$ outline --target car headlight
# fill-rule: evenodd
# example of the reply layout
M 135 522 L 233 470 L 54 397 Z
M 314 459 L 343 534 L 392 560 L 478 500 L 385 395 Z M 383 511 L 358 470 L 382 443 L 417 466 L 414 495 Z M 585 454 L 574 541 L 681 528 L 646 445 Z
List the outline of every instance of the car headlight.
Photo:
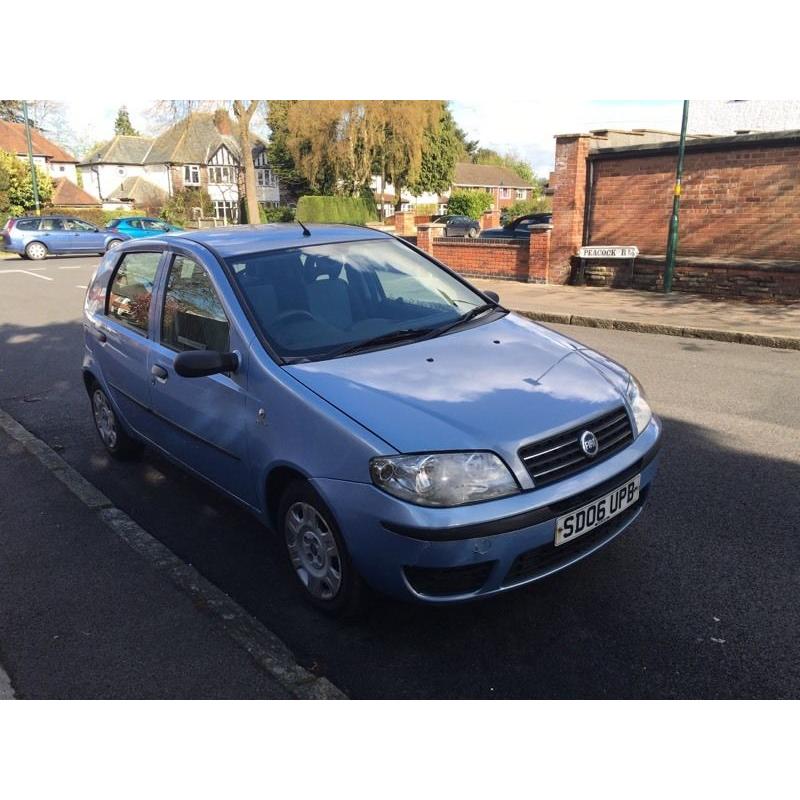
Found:
M 378 457 L 370 460 L 370 474 L 375 485 L 396 497 L 424 506 L 450 507 L 516 494 L 520 490 L 513 475 L 498 456 L 489 452 L 464 452 L 460 453 L 440 453 Z
M 642 387 L 634 377 L 630 376 L 626 392 L 626 397 L 634 416 L 638 437 L 649 423 L 652 417 L 652 411 L 647 401 Z

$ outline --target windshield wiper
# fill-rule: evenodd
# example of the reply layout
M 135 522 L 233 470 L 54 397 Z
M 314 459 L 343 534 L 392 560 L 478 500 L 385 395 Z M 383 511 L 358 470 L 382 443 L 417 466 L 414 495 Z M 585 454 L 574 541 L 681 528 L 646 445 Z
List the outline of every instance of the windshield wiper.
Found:
M 503 307 L 496 304 L 485 303 L 474 307 L 454 321 L 448 323 L 443 326 L 434 329 L 431 333 L 431 338 L 440 336 L 490 310 L 495 310 L 506 311 Z
M 334 358 L 343 355 L 356 352 L 376 346 L 422 337 L 436 330 L 435 328 L 409 328 L 393 331 L 370 338 L 360 342 L 351 343 L 329 352 L 323 355 L 324 359 Z

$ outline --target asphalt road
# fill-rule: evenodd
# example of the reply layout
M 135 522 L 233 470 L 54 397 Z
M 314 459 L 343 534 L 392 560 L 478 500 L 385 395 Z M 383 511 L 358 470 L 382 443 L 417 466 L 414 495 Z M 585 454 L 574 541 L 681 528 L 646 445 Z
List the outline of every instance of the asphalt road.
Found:
M 140 463 L 120 464 L 109 461 L 95 436 L 80 375 L 82 291 L 98 259 L 72 258 L 40 262 L 0 261 L 0 405 L 48 443 L 132 517 L 277 633 L 294 651 L 303 665 L 327 677 L 353 697 L 598 698 L 614 697 L 675 698 L 798 697 L 800 693 L 800 407 L 800 352 L 644 334 L 565 327 L 560 330 L 624 362 L 641 379 L 665 425 L 661 469 L 649 506 L 636 525 L 597 555 L 528 588 L 485 602 L 443 609 L 379 601 L 365 620 L 342 625 L 317 614 L 299 598 L 277 540 L 240 509 L 148 450 Z M 96 569 L 87 556 L 86 571 Z

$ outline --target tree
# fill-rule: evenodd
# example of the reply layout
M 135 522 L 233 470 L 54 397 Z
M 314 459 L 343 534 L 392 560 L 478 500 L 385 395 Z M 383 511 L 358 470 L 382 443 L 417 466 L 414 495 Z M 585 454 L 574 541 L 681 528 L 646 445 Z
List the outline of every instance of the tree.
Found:
M 295 201 L 303 195 L 312 193 L 311 185 L 304 175 L 297 169 L 287 143 L 289 136 L 287 120 L 290 107 L 299 101 L 292 100 L 269 100 L 267 104 L 266 122 L 269 128 L 269 139 L 267 147 L 267 153 L 270 165 L 279 180 L 282 192 Z
M 12 216 L 20 216 L 35 208 L 33 188 L 29 163 L 13 154 L 0 150 L 0 211 Z M 53 186 L 50 176 L 35 166 L 40 207 L 46 206 L 52 200 Z
M 251 121 L 259 104 L 260 100 L 251 100 L 246 106 L 243 100 L 233 100 L 233 109 L 237 122 L 238 137 L 244 169 L 244 187 L 248 222 L 255 224 L 260 221 L 259 207 L 257 195 L 255 166 L 253 160 L 252 138 L 250 129 Z
M 493 198 L 488 192 L 471 190 L 458 190 L 451 193 L 448 203 L 448 213 L 467 216 L 472 219 L 479 219 L 484 212 L 491 209 L 493 202 Z
M 141 134 L 132 126 L 126 106 L 123 105 L 119 110 L 115 122 L 114 129 L 116 135 L 137 136 Z
M 415 194 L 426 192 L 445 193 L 452 185 L 456 163 L 464 154 L 464 134 L 458 127 L 446 103 L 442 103 L 442 110 L 438 130 L 426 130 L 418 178 L 410 183 L 408 188 Z
M 429 187 L 419 180 L 423 151 L 426 141 L 426 134 L 438 135 L 442 105 L 442 101 L 383 101 L 385 130 L 382 151 L 382 161 L 386 175 L 395 188 L 395 209 L 400 210 L 402 206 L 402 190 L 413 185 L 425 190 Z
M 273 117 L 285 113 L 285 119 L 274 120 L 284 125 L 278 138 L 273 127 L 272 152 L 277 151 L 279 141 L 294 168 L 314 192 L 355 196 L 370 192 L 373 173 L 379 172 L 383 182 L 387 179 L 393 183 L 398 205 L 403 188 L 418 180 L 427 132 L 437 131 L 442 111 L 442 101 L 326 101 L 294 101 L 273 112 Z

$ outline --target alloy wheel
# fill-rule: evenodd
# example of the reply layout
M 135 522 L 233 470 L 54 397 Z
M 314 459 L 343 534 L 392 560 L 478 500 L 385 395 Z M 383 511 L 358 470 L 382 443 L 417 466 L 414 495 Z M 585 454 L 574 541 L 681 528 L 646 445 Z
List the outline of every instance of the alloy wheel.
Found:
M 334 536 L 328 524 L 318 511 L 308 503 L 299 501 L 292 504 L 286 512 L 285 523 L 285 535 L 291 562 L 298 576 L 307 590 L 313 597 L 323 600 L 331 600 L 338 594 L 342 583 L 342 561 Z
M 94 418 L 97 429 L 102 441 L 108 448 L 112 450 L 116 447 L 118 439 L 117 424 L 116 418 L 113 412 L 104 393 L 100 389 L 96 389 L 92 398 L 92 402 Z
M 27 246 L 26 251 L 27 256 L 32 260 L 42 260 L 47 254 L 47 248 L 42 244 L 38 242 L 34 242 Z

